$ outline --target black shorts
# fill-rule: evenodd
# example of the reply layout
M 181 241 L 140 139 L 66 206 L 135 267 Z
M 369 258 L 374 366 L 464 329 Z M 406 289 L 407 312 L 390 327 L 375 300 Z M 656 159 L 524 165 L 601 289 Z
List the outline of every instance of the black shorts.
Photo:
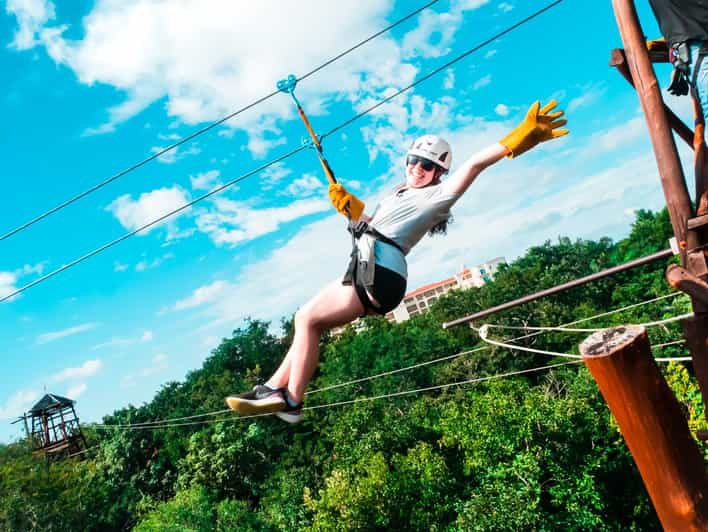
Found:
M 365 316 L 367 310 L 371 309 L 379 314 L 384 315 L 397 307 L 403 299 L 405 295 L 407 283 L 406 279 L 398 273 L 379 265 L 375 265 L 374 280 L 374 285 L 365 288 L 358 280 L 354 282 L 354 287 L 360 300 L 365 308 Z M 373 299 L 377 302 L 378 306 L 373 303 L 368 296 L 367 292 L 367 288 Z

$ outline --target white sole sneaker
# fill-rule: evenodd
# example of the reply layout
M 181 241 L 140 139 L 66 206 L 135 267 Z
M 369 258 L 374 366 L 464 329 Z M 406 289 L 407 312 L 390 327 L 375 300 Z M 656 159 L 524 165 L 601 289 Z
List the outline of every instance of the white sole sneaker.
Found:
M 301 411 L 297 412 L 278 411 L 274 414 L 279 418 L 287 422 L 293 424 L 299 423 L 303 418 Z
M 229 408 L 237 412 L 243 416 L 259 414 L 268 414 L 282 411 L 286 405 L 285 400 L 278 394 L 272 394 L 271 396 L 260 399 L 246 399 L 234 396 L 230 396 L 226 398 L 226 402 Z

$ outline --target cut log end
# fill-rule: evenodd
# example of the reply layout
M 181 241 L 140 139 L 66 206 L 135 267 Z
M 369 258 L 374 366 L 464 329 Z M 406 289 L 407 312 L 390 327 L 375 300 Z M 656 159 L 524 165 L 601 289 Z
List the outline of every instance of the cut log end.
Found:
M 624 345 L 632 342 L 639 336 L 646 333 L 643 326 L 621 326 L 595 332 L 580 344 L 580 352 L 584 357 L 601 356 L 607 355 Z

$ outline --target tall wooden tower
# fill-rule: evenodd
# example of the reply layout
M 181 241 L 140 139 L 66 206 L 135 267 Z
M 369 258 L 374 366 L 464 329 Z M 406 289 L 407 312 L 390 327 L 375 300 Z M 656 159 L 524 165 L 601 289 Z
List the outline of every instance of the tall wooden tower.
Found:
M 87 447 L 85 439 L 81 431 L 74 407 L 75 400 L 53 394 L 47 394 L 38 401 L 22 418 L 28 438 L 33 449 L 37 453 L 42 452 L 46 455 L 48 460 L 52 460 L 75 455 Z

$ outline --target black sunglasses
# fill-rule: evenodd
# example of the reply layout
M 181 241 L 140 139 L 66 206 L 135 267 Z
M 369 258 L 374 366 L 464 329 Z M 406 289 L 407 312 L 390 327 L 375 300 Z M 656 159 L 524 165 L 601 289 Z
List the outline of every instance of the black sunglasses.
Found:
M 437 165 L 432 161 L 428 159 L 421 157 L 413 155 L 408 155 L 406 161 L 407 165 L 415 166 L 416 164 L 420 162 L 422 167 L 424 171 L 430 171 L 434 169 Z

